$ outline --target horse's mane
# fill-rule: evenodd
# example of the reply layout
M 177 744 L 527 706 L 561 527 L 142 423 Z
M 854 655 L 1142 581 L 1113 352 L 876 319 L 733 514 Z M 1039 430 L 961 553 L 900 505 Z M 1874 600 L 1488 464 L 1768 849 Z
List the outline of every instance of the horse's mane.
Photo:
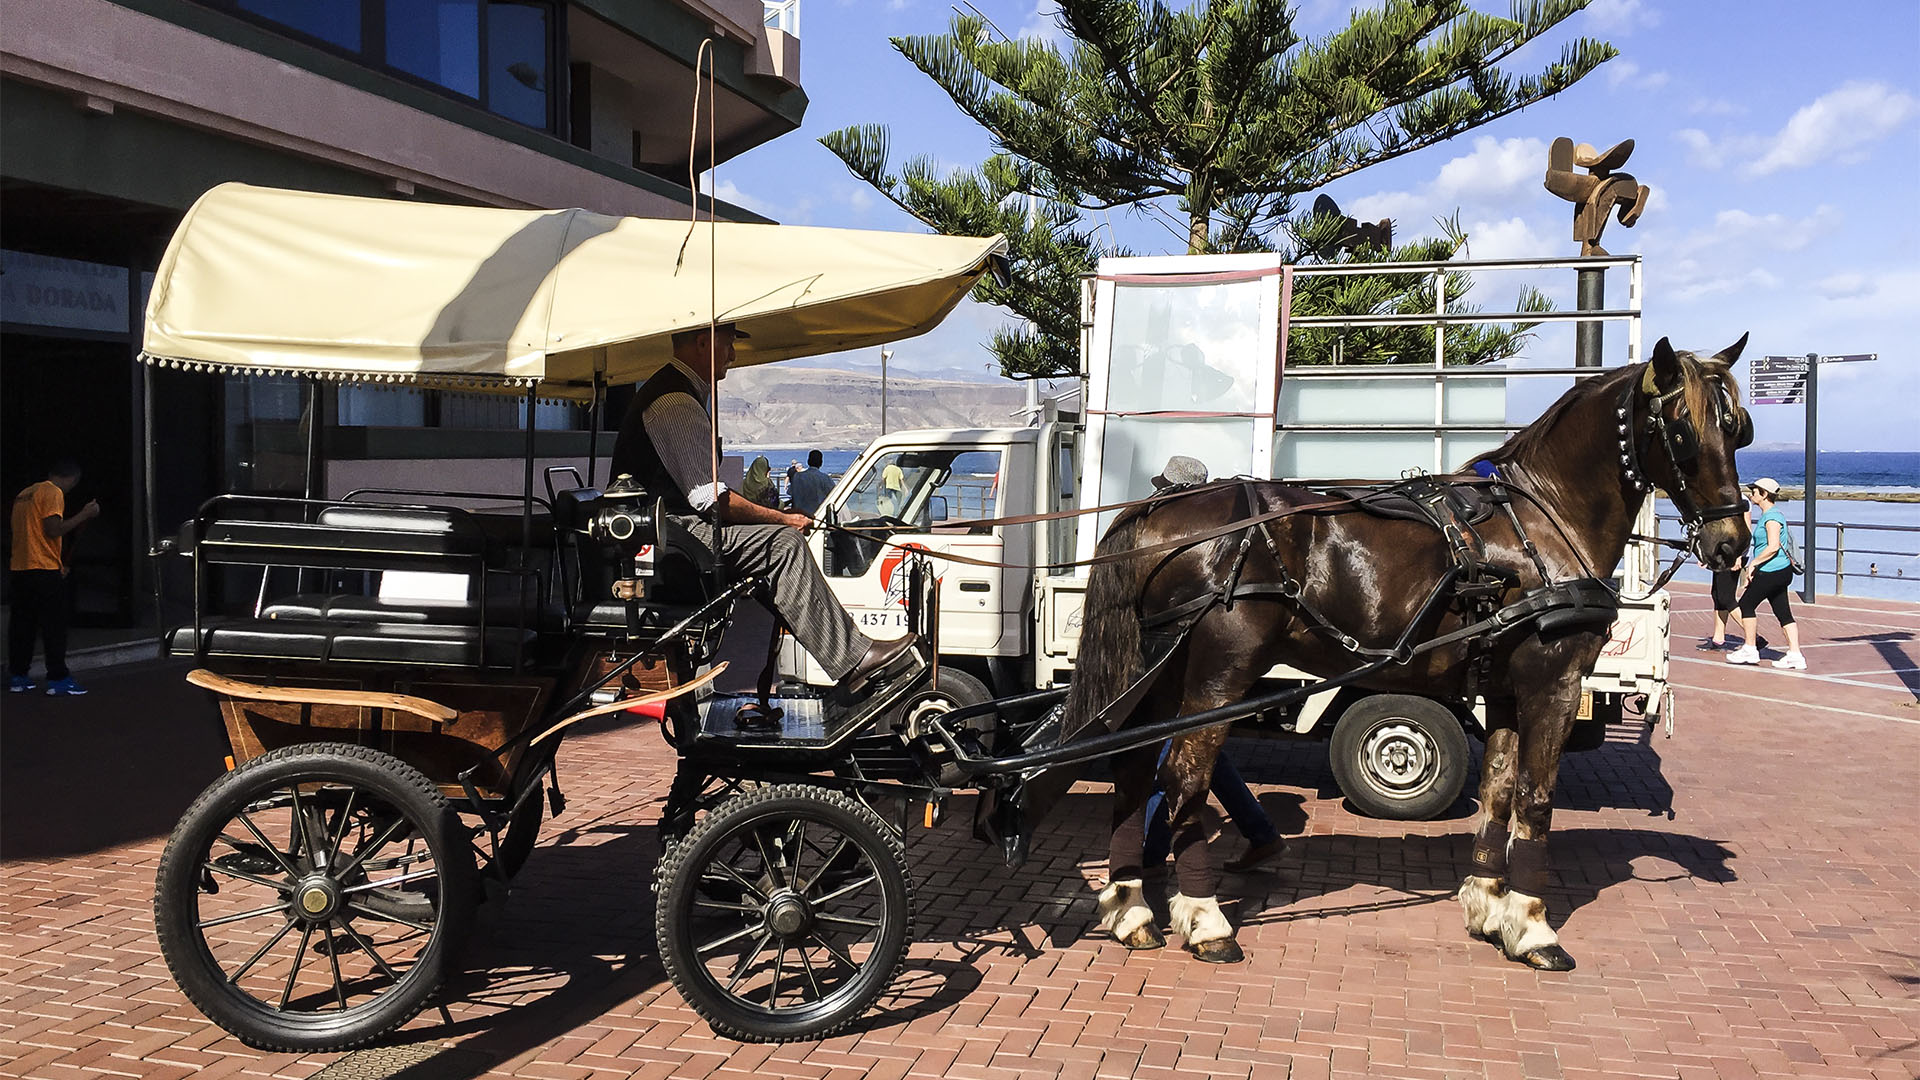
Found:
M 1537 419 L 1515 434 L 1499 447 L 1474 460 L 1498 465 L 1524 459 L 1531 460 L 1552 441 L 1555 427 L 1568 411 L 1598 395 L 1617 396 L 1623 383 L 1640 376 L 1645 364 L 1632 364 L 1604 376 L 1582 380 L 1545 410 Z M 1711 358 L 1703 359 L 1689 351 L 1675 351 L 1675 356 L 1687 381 L 1688 404 L 1695 416 L 1710 415 L 1705 402 L 1693 400 L 1702 392 L 1701 384 L 1710 379 L 1718 380 L 1736 404 L 1741 402 L 1740 387 L 1729 365 Z

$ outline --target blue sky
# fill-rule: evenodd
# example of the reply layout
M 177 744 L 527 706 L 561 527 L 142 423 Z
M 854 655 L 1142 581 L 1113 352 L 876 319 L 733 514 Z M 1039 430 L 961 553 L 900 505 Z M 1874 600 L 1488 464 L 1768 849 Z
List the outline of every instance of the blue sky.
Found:
M 1506 65 L 1518 72 L 1535 70 L 1569 38 L 1581 34 L 1612 41 L 1621 55 L 1563 94 L 1455 140 L 1337 181 L 1326 191 L 1356 217 L 1394 217 L 1397 237 L 1432 232 L 1432 219 L 1458 211 L 1476 258 L 1574 255 L 1569 206 L 1542 188 L 1547 144 L 1561 134 L 1602 147 L 1632 137 L 1637 146 L 1625 169 L 1653 188 L 1651 205 L 1633 230 L 1610 222 L 1602 241 L 1610 252 L 1645 256 L 1645 339 L 1669 336 L 1677 347 L 1714 352 L 1750 330 L 1746 355 L 1878 352 L 1879 362 L 1825 367 L 1821 378 L 1821 446 L 1841 450 L 1919 450 L 1920 229 L 1914 202 L 1920 191 L 1920 2 L 1901 0 L 1814 5 L 1766 0 L 1599 0 Z M 802 129 L 720 166 L 718 192 L 786 223 L 916 231 L 919 225 L 851 175 L 816 139 L 849 123 L 884 123 L 892 129 L 896 161 L 920 153 L 952 165 L 976 163 L 992 150 L 985 135 L 887 42 L 890 36 L 940 32 L 952 9 L 933 0 L 806 0 L 802 15 L 802 80 L 812 101 Z M 1006 315 L 969 302 L 933 334 L 897 345 L 894 363 L 908 369 L 991 368 L 983 342 Z M 1006 34 L 1057 37 L 1049 2 L 979 2 L 980 9 Z M 1147 217 L 1116 212 L 1109 218 L 1119 240 L 1143 254 L 1179 250 L 1181 241 Z M 1799 443 L 1804 413 L 1798 405 L 1755 409 L 1761 443 Z M 1351 0 L 1301 0 L 1296 27 L 1312 36 L 1344 24 Z M 1527 357 L 1542 364 L 1570 364 L 1571 333 L 1555 330 L 1536 338 Z M 1520 277 L 1484 278 L 1472 298 L 1492 310 L 1509 307 Z M 1527 277 L 1571 308 L 1571 278 Z M 1610 274 L 1609 300 L 1624 297 L 1625 278 Z M 1623 334 L 1609 335 L 1609 356 L 1624 356 Z

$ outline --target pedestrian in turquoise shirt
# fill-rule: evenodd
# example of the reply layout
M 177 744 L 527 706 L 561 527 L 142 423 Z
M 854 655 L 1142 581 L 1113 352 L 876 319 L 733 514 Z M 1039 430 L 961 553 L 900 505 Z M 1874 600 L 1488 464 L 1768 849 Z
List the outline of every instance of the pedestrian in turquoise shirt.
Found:
M 1763 477 L 1748 484 L 1746 493 L 1758 511 L 1752 531 L 1752 550 L 1742 574 L 1743 590 L 1738 605 L 1747 644 L 1727 655 L 1729 664 L 1758 664 L 1760 658 L 1755 647 L 1758 604 L 1768 600 L 1789 644 L 1785 654 L 1771 663 L 1776 668 L 1806 670 L 1808 665 L 1801 651 L 1798 630 L 1791 608 L 1789 595 L 1795 570 L 1785 516 L 1775 507 L 1780 485 L 1773 478 Z

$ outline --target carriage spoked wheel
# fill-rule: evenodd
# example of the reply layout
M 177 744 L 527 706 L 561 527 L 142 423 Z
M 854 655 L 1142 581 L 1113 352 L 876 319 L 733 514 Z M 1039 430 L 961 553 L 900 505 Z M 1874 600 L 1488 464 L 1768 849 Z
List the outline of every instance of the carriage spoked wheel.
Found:
M 340 1051 L 364 1045 L 415 1016 L 441 984 L 467 933 L 479 891 L 469 834 L 434 783 L 411 766 L 371 748 L 343 744 L 306 744 L 268 753 L 222 776 L 193 803 L 170 838 L 160 863 L 154 906 L 157 937 L 175 981 L 198 1009 L 249 1046 L 276 1051 Z
M 844 793 L 808 784 L 786 784 L 740 794 L 717 806 L 665 855 L 657 870 L 655 926 L 659 951 L 668 975 L 685 1000 L 720 1034 L 744 1041 L 769 1042 L 821 1038 L 854 1021 L 880 996 L 902 963 L 910 936 L 912 889 L 902 843 L 876 813 Z

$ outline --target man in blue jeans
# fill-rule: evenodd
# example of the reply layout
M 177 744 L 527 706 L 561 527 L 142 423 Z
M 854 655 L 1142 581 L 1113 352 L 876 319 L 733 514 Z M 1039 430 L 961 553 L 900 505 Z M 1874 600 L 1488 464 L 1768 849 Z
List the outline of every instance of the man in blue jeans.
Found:
M 1250 844 L 1247 851 L 1237 858 L 1226 862 L 1223 868 L 1229 872 L 1244 873 L 1258 870 L 1277 860 L 1284 850 L 1284 840 L 1223 749 L 1216 759 L 1210 782 L 1211 793 L 1221 802 L 1234 826 Z M 1143 865 L 1149 869 L 1164 866 L 1171 849 L 1171 827 L 1162 789 L 1156 787 L 1147 804 L 1146 811 L 1148 825 L 1143 851 Z M 1163 748 L 1160 760 L 1163 766 L 1171 743 Z
M 1241 856 L 1224 864 L 1224 870 L 1236 873 L 1251 872 L 1267 865 L 1283 854 L 1284 844 L 1280 834 L 1223 750 L 1217 755 L 1210 782 L 1211 793 L 1222 803 L 1234 825 L 1249 842 L 1249 848 Z M 1169 816 L 1164 805 L 1164 789 L 1157 785 L 1146 806 L 1147 830 L 1143 851 L 1143 865 L 1149 869 L 1163 866 L 1171 853 L 1171 830 Z M 1203 461 L 1177 454 L 1169 459 L 1161 474 L 1151 478 L 1157 490 L 1206 483 L 1209 473 Z M 1163 745 L 1159 761 L 1163 767 L 1172 743 Z

